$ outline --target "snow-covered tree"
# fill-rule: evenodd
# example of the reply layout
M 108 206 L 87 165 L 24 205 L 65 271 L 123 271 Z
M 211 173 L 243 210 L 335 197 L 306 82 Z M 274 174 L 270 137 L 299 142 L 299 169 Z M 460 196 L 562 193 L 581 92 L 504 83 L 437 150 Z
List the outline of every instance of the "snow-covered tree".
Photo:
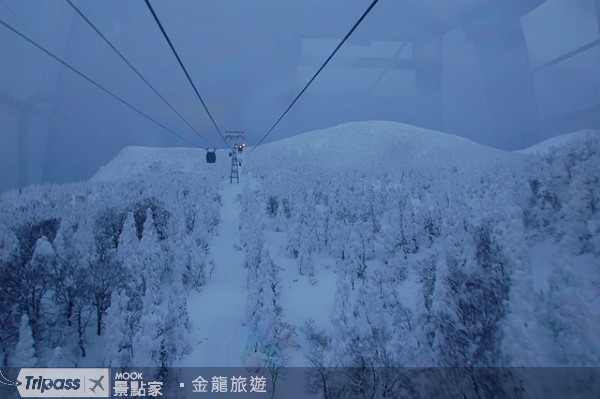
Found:
M 24 314 L 21 319 L 21 322 L 19 330 L 19 338 L 16 346 L 14 350 L 14 354 L 11 360 L 11 365 L 14 367 L 35 367 L 37 364 L 37 359 L 35 353 L 34 341 L 31 330 L 28 317 Z
M 133 355 L 132 364 L 150 367 L 167 367 L 172 366 L 173 362 L 179 359 L 190 351 L 189 323 L 186 302 L 177 289 L 182 289 L 182 283 L 170 289 L 155 282 L 148 286 L 143 302 L 142 312 L 139 319 L 139 325 L 132 338 L 132 349 Z
M 140 241 L 137 234 L 135 218 L 133 212 L 129 212 L 123 224 L 123 227 L 118 239 L 118 245 L 116 254 L 118 262 L 122 265 L 124 281 L 123 285 L 127 290 L 129 297 L 140 298 L 143 296 L 145 289 L 144 285 L 145 281 L 144 276 L 144 270 L 142 249 L 140 247 Z
M 181 295 L 184 288 L 182 282 L 171 284 L 171 291 L 168 297 L 167 314 L 164 321 L 163 330 L 165 335 L 163 343 L 163 364 L 169 366 L 191 352 L 191 327 L 190 325 L 186 297 Z
M 143 227 L 142 237 L 140 241 L 139 252 L 144 272 L 144 278 L 147 280 L 161 280 L 161 279 L 167 268 L 166 260 L 159 241 L 159 236 L 155 224 L 151 208 L 146 209 L 146 210 L 146 215 Z
M 5 278 L 11 276 L 14 272 L 14 268 L 17 266 L 19 245 L 18 240 L 14 233 L 8 228 L 4 224 L 0 223 L 0 278 L 3 284 L 0 284 L 0 309 L 4 310 L 0 315 L 0 347 L 2 351 L 4 363 L 15 342 L 18 338 L 17 334 L 20 318 L 19 320 L 17 312 L 7 310 L 14 308 L 14 304 L 13 295 L 16 293 L 12 287 L 6 283 L 9 279 Z
M 283 320 L 281 307 L 279 303 L 279 298 L 281 294 L 280 279 L 279 275 L 280 269 L 272 260 L 267 249 L 263 247 L 258 263 L 248 269 L 248 306 L 246 314 L 246 324 L 249 330 L 247 348 L 244 361 L 249 366 L 262 368 L 268 373 L 272 392 L 274 392 L 278 377 L 287 363 L 289 355 L 288 351 L 295 346 L 295 330 L 291 325 Z
M 308 360 L 311 367 L 307 371 L 307 378 L 308 382 L 307 387 L 308 392 L 316 394 L 320 393 L 324 399 L 330 399 L 340 397 L 334 378 L 334 373 L 330 363 L 329 354 L 331 351 L 332 339 L 325 330 L 316 328 L 314 320 L 308 320 L 303 327 L 302 331 L 306 337 L 308 342 L 307 348 L 305 348 L 304 353 Z
M 113 292 L 110 306 L 107 310 L 104 320 L 106 332 L 104 336 L 105 343 L 103 357 L 105 365 L 112 367 L 127 367 L 132 365 L 133 345 L 132 341 L 134 332 L 137 328 L 137 323 L 134 312 L 130 307 L 129 299 L 125 290 L 119 292 Z
M 47 367 L 57 368 L 62 367 L 68 367 L 71 365 L 66 358 L 64 352 L 63 348 L 60 346 L 58 346 L 53 349 L 50 357 L 47 363 Z
M 86 302 L 90 299 L 87 293 L 89 268 L 95 252 L 93 234 L 89 225 L 84 219 L 76 225 L 63 219 L 53 244 L 57 255 L 57 266 L 54 272 L 55 283 L 54 288 L 55 301 L 61 306 L 66 324 L 70 327 L 73 323 L 75 308 L 81 308 L 81 302 Z
M 35 339 L 41 339 L 43 334 L 43 300 L 49 289 L 51 282 L 48 277 L 56 267 L 57 258 L 53 248 L 45 235 L 36 241 L 34 252 L 29 262 L 14 274 L 10 281 L 14 289 L 19 291 L 15 292 L 15 299 L 28 316 L 32 332 Z
M 163 362 L 164 338 L 162 329 L 167 310 L 167 305 L 159 286 L 155 283 L 147 287 L 143 302 L 143 306 L 138 329 L 135 331 L 132 342 L 133 364 L 145 367 L 158 367 L 163 366 Z

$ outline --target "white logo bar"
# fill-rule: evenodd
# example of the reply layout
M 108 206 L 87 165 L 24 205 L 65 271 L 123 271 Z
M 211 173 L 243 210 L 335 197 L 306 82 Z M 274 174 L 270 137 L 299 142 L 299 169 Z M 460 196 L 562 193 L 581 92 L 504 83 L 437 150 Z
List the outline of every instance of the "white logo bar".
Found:
M 18 377 L 20 384 L 17 388 L 21 397 L 26 398 L 51 398 L 64 397 L 75 398 L 79 397 L 100 398 L 106 398 L 110 397 L 110 376 L 108 368 L 24 368 L 20 370 Z

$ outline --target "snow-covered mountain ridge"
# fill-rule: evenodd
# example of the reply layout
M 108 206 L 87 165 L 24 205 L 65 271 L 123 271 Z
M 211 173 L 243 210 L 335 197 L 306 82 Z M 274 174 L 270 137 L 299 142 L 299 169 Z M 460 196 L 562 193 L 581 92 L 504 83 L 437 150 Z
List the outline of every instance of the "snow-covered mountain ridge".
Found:
M 381 121 L 347 123 L 330 128 L 313 131 L 262 145 L 253 150 L 253 147 L 247 147 L 246 152 L 249 162 L 257 163 L 266 162 L 273 165 L 288 164 L 309 167 L 316 166 L 330 169 L 359 170 L 374 172 L 392 173 L 432 167 L 489 166 L 501 163 L 518 162 L 524 155 L 494 149 L 451 134 L 421 128 L 397 122 Z M 105 166 L 96 173 L 93 180 L 106 180 L 121 179 L 128 176 L 161 171 L 176 173 L 211 173 L 217 168 L 221 173 L 228 163 L 222 161 L 229 158 L 225 150 L 217 150 L 218 166 L 205 164 L 205 151 L 200 149 L 127 147 Z
M 503 161 L 507 162 L 519 157 L 513 154 L 481 145 L 461 137 L 441 132 L 421 128 L 397 122 L 380 121 L 346 123 L 330 128 L 310 132 L 260 146 L 255 152 L 257 158 L 262 156 L 279 161 L 290 159 L 305 165 L 317 164 L 330 168 L 360 168 L 370 171 L 378 169 L 388 172 L 395 172 L 436 165 L 479 165 Z
M 207 165 L 205 159 L 205 150 L 193 148 L 164 148 L 132 146 L 124 148 L 106 165 L 100 168 L 91 180 L 96 181 L 106 181 L 119 180 L 138 176 L 169 173 L 206 175 L 212 173 L 217 169 L 219 173 L 223 173 L 226 163 L 221 162 L 217 165 Z M 225 151 L 217 151 L 217 157 L 227 156 Z

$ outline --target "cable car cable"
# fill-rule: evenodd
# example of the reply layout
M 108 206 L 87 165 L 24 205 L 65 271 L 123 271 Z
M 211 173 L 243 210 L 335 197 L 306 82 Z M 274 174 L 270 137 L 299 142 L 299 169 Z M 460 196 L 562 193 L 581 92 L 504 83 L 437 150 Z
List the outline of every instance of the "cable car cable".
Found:
M 78 75 L 120 102 L 126 106 L 175 136 L 197 148 L 199 146 L 151 117 L 145 113 L 121 98 L 84 74 L 37 43 L 2 20 L 0 18 L 0 23 L 8 29 L 51 57 Z
M 330 55 L 304 87 L 296 97 L 270 129 L 267 132 L 254 147 L 252 150 L 253 151 L 259 146 L 274 129 L 307 89 L 333 57 L 354 31 L 360 24 L 378 2 L 380 0 L 373 0 L 370 5 L 349 31 Z
M 81 17 L 111 48 L 138 76 L 172 111 L 176 113 L 183 122 L 188 126 L 201 138 L 209 145 L 213 147 L 215 146 L 200 134 L 158 91 L 127 59 L 100 31 L 84 14 L 71 0 L 65 0 Z
M 158 17 L 150 3 L 149 0 L 145 0 L 146 4 L 153 16 L 161 31 L 163 35 L 167 41 L 173 53 L 178 61 L 186 76 L 188 80 L 192 86 L 196 94 L 209 117 L 217 131 L 226 145 L 227 146 L 228 144 L 220 129 L 216 123 L 213 117 L 204 101 L 199 93 L 188 72 L 173 45 Z

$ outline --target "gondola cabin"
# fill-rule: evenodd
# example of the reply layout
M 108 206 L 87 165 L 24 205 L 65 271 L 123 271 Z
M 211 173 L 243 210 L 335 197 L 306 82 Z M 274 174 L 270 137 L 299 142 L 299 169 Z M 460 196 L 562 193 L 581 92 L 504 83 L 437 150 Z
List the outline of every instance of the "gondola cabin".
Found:
M 212 149 L 208 149 L 206 155 L 206 162 L 209 163 L 216 163 L 216 150 Z

